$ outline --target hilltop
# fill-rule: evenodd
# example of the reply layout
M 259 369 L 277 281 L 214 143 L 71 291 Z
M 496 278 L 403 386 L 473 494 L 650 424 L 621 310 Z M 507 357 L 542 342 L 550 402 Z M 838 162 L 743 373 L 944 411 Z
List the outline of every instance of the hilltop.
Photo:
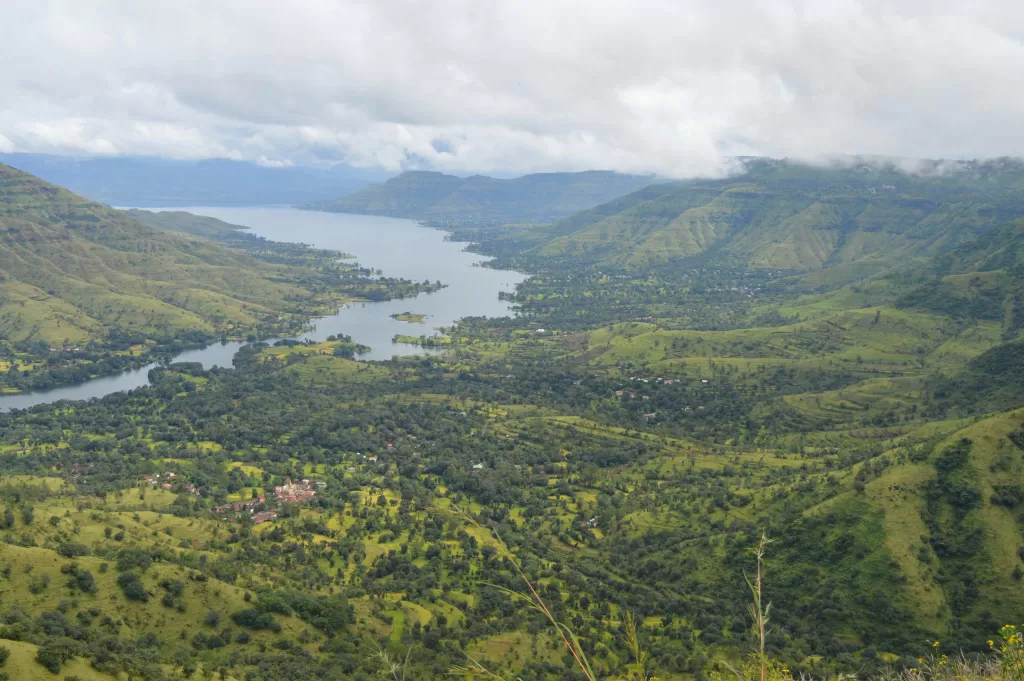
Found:
M 622 174 L 608 171 L 532 174 L 513 179 L 499 179 L 478 175 L 462 178 L 437 172 L 409 171 L 380 184 L 375 184 L 332 202 L 304 206 L 321 210 L 457 222 L 475 220 L 513 222 L 541 222 L 559 218 L 611 200 L 655 182 L 654 177 Z

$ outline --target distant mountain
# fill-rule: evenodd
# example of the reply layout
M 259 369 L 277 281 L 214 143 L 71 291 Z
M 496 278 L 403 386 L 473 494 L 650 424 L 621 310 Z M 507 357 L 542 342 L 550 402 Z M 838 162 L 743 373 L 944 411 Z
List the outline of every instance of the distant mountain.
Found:
M 622 174 L 608 171 L 534 174 L 512 179 L 497 179 L 479 175 L 463 178 L 435 172 L 415 171 L 403 173 L 383 183 L 370 186 L 331 202 L 305 206 L 321 210 L 412 218 L 448 220 L 458 222 L 468 220 L 549 221 L 607 202 L 656 182 L 655 177 Z
M 108 157 L 78 158 L 37 154 L 0 154 L 0 161 L 94 200 L 114 205 L 139 205 L 152 206 L 244 204 L 294 204 L 333 199 L 389 177 L 391 173 L 375 169 L 361 169 L 338 166 L 332 169 L 304 167 L 265 167 L 252 163 L 220 159 L 185 161 L 140 157 Z
M 886 270 L 909 259 L 935 257 L 1024 213 L 1024 164 L 1008 160 L 931 166 L 916 174 L 906 174 L 893 165 L 860 163 L 826 167 L 760 159 L 748 161 L 748 172 L 731 178 L 652 186 L 562 220 L 550 228 L 548 240 L 534 250 L 540 258 L 566 258 L 602 266 L 638 269 L 696 261 L 802 272 L 827 271 L 810 279 L 821 285 L 843 283 Z

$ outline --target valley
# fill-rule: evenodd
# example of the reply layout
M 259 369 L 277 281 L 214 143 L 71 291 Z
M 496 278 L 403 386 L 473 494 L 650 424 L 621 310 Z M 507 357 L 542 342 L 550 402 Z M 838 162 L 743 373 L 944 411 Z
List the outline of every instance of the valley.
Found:
M 1024 350 L 1020 337 L 1021 247 L 1014 167 L 936 179 L 775 166 L 730 180 L 651 186 L 551 224 L 462 220 L 445 233 L 399 224 L 405 239 L 469 242 L 494 260 L 466 270 L 481 278 L 405 299 L 355 305 L 299 342 L 275 343 L 277 329 L 261 328 L 218 367 L 184 356 L 152 370 L 149 385 L 88 402 L 62 402 L 0 414 L 0 604 L 0 639 L 23 678 L 53 678 L 45 663 L 85 679 L 222 677 L 240 679 L 378 678 L 398 672 L 422 679 L 512 674 L 525 680 L 588 677 L 558 633 L 567 631 L 596 678 L 708 679 L 742 663 L 752 643 L 746 576 L 758 567 L 750 550 L 766 532 L 765 590 L 773 605 L 765 652 L 796 676 L 879 675 L 936 654 L 964 653 L 982 665 L 1003 624 L 1020 624 L 1024 603 Z M 280 244 L 290 236 L 412 282 L 452 279 L 392 267 L 387 257 L 429 264 L 422 248 L 360 252 L 378 238 L 359 217 L 309 211 L 309 232 L 285 209 L 219 209 L 206 214 Z M 166 214 L 165 218 L 237 242 L 221 258 L 252 246 L 215 222 Z M 320 262 L 323 251 L 292 252 L 285 268 Z M 445 331 L 442 341 L 416 335 L 420 315 Z M 358 325 L 367 308 L 375 315 L 383 345 Z M 393 338 L 433 352 L 391 356 Z M 480 302 L 477 308 L 437 307 L 447 296 Z M 357 354 L 363 343 L 384 355 Z

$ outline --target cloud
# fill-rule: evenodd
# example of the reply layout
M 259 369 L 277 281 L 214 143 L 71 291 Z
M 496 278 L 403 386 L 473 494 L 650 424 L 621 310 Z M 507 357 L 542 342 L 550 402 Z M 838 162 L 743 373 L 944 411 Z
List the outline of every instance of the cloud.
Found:
M 0 30 L 0 57 L 7 66 L 0 74 L 0 148 L 79 154 L 146 154 L 183 158 L 228 157 L 274 164 L 342 161 L 353 165 L 501 173 L 596 168 L 686 176 L 724 173 L 733 155 L 812 157 L 842 154 L 961 158 L 1024 154 L 1024 4 L 1010 0 L 725 0 L 673 0 L 624 3 L 578 0 L 527 3 L 508 1 L 451 0 L 362 3 L 181 0 L 175 3 L 140 3 L 122 0 L 88 3 L 46 0 L 23 4 L 1 0 L 6 6 Z

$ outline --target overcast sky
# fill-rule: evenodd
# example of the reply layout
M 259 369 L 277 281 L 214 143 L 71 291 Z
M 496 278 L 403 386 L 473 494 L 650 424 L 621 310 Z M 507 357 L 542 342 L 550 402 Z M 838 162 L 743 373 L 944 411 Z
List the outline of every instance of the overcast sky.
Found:
M 506 173 L 603 168 L 683 176 L 721 172 L 726 158 L 735 155 L 806 156 L 860 154 L 953 158 L 1024 155 L 1024 3 L 1020 0 L 672 0 L 663 2 L 579 0 L 332 2 L 320 0 L 0 0 L 0 150 L 77 154 L 137 154 L 184 158 L 229 157 L 275 164 L 339 161 L 354 165 Z

